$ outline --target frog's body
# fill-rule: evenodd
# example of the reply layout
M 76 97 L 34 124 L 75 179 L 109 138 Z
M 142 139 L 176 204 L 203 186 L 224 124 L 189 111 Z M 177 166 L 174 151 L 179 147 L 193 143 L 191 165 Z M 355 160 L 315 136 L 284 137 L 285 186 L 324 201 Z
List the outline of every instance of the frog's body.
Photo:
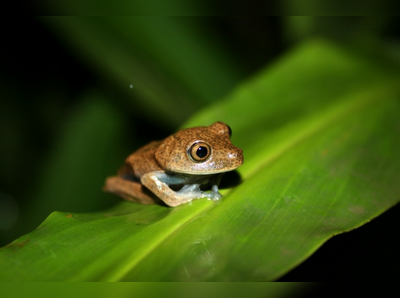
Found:
M 118 175 L 107 179 L 104 189 L 109 192 L 114 193 L 128 200 L 146 204 L 155 203 L 152 193 L 170 206 L 176 206 L 198 198 L 206 198 L 217 200 L 221 198 L 218 189 L 221 174 L 235 169 L 243 163 L 243 157 L 242 150 L 234 146 L 230 141 L 230 128 L 222 122 L 217 122 L 207 127 L 196 127 L 182 130 L 161 141 L 154 141 L 136 151 L 127 158 L 124 166 L 119 170 Z M 208 184 L 212 185 L 211 192 L 206 192 L 200 189 L 201 185 Z M 182 186 L 178 191 L 173 190 L 168 186 Z

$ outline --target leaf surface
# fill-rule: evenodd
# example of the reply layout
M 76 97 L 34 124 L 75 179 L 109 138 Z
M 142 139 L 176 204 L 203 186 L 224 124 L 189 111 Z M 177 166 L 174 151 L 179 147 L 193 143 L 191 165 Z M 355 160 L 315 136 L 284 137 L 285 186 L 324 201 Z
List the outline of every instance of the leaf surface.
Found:
M 355 228 L 366 223 L 398 202 L 400 197 L 399 112 L 400 85 L 398 65 L 364 56 L 323 41 L 313 41 L 303 45 L 237 88 L 224 100 L 197 114 L 184 126 L 207 125 L 218 120 L 228 123 L 233 130 L 232 143 L 244 149 L 245 163 L 238 170 L 242 181 L 223 190 L 224 198 L 219 202 L 200 200 L 173 208 L 156 205 L 146 206 L 123 202 L 108 211 L 84 214 L 54 212 L 35 230 L 0 250 L 0 280 L 18 280 L 195 281 L 261 281 L 277 279 L 303 261 L 332 236 Z M 234 181 L 234 174 L 225 174 L 224 182 Z

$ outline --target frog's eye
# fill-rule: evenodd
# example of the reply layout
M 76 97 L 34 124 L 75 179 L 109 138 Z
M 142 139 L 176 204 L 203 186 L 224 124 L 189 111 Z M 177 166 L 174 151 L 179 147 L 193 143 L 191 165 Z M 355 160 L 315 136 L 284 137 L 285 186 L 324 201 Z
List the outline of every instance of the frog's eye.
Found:
M 211 153 L 211 147 L 207 144 L 203 142 L 196 142 L 189 148 L 188 153 L 189 156 L 193 161 L 198 162 L 202 162 L 206 160 L 207 160 Z

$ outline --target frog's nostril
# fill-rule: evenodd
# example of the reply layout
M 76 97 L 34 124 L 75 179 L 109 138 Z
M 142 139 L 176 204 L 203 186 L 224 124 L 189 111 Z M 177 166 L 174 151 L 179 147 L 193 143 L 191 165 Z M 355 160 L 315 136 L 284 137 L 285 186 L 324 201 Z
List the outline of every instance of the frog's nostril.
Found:
M 237 153 L 228 153 L 228 158 L 232 159 L 237 158 Z

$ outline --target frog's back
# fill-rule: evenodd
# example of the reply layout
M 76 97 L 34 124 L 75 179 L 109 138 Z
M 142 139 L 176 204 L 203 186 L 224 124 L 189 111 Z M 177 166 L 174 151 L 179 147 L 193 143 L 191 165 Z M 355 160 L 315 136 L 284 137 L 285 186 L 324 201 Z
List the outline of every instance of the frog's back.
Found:
M 155 158 L 155 152 L 161 142 L 162 141 L 154 141 L 150 143 L 139 149 L 130 155 L 125 161 L 127 168 L 131 168 L 135 177 L 139 178 L 146 173 L 156 171 L 160 171 L 163 169 L 159 165 Z

